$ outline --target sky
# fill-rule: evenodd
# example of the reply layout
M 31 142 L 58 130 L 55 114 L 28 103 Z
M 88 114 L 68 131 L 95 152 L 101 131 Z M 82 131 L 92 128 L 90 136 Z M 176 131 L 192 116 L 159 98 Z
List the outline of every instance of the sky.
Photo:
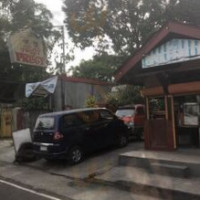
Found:
M 44 4 L 53 14 L 54 15 L 53 22 L 54 25 L 62 25 L 63 23 L 64 17 L 64 13 L 62 11 L 62 0 L 35 0 L 35 2 Z
M 53 25 L 58 26 L 58 25 L 62 25 L 65 23 L 63 23 L 65 16 L 64 12 L 62 10 L 63 0 L 35 0 L 35 2 L 44 4 L 52 13 L 53 15 L 53 19 L 52 21 Z M 66 64 L 66 72 L 70 67 L 71 66 L 75 66 L 79 64 L 82 59 L 87 60 L 92 58 L 94 51 L 94 49 L 92 48 L 88 48 L 84 51 L 79 50 L 81 49 L 76 48 L 75 51 L 75 60 L 71 62 Z M 72 44 L 72 43 L 68 35 L 67 36 L 67 31 L 65 31 L 65 39 L 67 43 Z

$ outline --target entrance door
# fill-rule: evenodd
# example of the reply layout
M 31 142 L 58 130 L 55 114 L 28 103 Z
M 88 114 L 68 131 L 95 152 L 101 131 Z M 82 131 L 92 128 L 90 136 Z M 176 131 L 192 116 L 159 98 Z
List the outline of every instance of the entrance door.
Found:
M 148 98 L 146 99 L 147 119 L 145 123 L 145 147 L 146 149 L 159 150 L 171 150 L 176 148 L 175 135 L 174 121 L 173 102 L 173 97 L 171 96 L 164 96 L 166 97 L 154 98 Z

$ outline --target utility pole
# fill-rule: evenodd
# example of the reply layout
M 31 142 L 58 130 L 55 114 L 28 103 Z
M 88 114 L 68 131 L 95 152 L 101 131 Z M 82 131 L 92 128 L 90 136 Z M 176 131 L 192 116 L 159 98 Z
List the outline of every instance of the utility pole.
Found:
M 61 106 L 63 111 L 65 108 L 65 93 L 64 89 L 65 91 L 64 82 L 62 78 L 62 75 L 66 74 L 65 73 L 65 28 L 63 24 L 62 29 L 62 41 L 63 45 L 62 43 L 63 51 L 63 66 L 61 66 Z
M 61 76 L 60 82 L 61 86 L 60 84 L 61 88 L 60 89 L 61 93 L 60 91 L 61 97 L 61 109 L 64 110 L 65 104 L 65 91 L 64 82 L 62 78 L 62 75 L 66 74 L 65 73 L 65 60 L 66 62 L 65 55 L 65 26 L 63 25 L 58 26 L 60 25 L 56 26 L 53 27 L 56 27 L 61 28 L 62 42 L 62 57 L 63 65 L 60 66 L 60 71 L 61 75 L 60 78 Z
M 63 69 L 60 71 L 65 74 L 65 60 L 66 62 L 65 55 L 65 28 L 63 24 L 62 29 L 62 35 L 63 49 L 63 67 L 62 65 Z

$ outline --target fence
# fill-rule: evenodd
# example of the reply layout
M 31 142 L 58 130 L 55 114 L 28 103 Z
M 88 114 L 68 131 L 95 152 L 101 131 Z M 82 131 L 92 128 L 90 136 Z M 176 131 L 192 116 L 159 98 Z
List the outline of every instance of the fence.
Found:
M 8 138 L 12 136 L 12 131 L 21 130 L 21 129 L 30 128 L 31 134 L 33 131 L 33 130 L 36 120 L 39 115 L 50 111 L 44 110 L 33 110 L 29 111 L 23 110 L 20 108 L 1 108 L 0 111 L 0 137 L 3 138 Z

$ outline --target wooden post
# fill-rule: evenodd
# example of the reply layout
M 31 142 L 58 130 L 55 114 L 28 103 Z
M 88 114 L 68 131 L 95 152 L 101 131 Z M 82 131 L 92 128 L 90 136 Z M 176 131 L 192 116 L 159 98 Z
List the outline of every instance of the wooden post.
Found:
M 168 97 L 166 94 L 164 98 L 165 106 L 165 117 L 167 121 L 169 118 L 168 104 Z
M 149 109 L 149 99 L 150 98 L 146 97 L 146 110 L 147 120 L 151 119 L 150 118 Z
M 176 134 L 176 130 L 175 125 L 176 127 L 175 122 L 176 124 L 175 120 L 174 105 L 174 97 L 172 96 L 170 96 L 171 100 L 171 106 L 172 120 L 173 134 L 173 135 L 174 148 L 177 148 Z

